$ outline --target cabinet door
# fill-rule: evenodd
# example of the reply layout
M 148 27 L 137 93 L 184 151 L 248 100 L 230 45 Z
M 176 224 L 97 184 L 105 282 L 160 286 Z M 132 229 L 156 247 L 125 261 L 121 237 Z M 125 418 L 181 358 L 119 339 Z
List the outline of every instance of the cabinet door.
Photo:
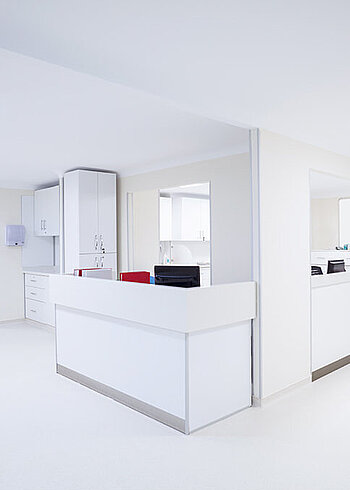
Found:
M 99 267 L 113 269 L 111 270 L 116 271 L 117 268 L 116 263 L 117 258 L 117 254 L 113 253 L 109 253 L 105 254 L 101 254 L 99 257 Z
M 114 271 L 116 271 L 117 266 L 116 262 L 117 260 L 117 254 L 113 253 L 107 254 L 81 254 L 79 257 L 79 268 L 110 268 Z
M 200 220 L 201 238 L 206 241 L 210 240 L 210 200 L 202 199 L 200 201 Z
M 182 211 L 181 216 L 182 220 L 181 225 L 181 240 L 201 240 L 201 200 L 193 198 L 182 198 Z
M 54 186 L 54 187 L 43 190 L 44 195 L 45 199 L 44 220 L 44 231 L 46 236 L 58 236 L 60 233 L 59 207 L 59 186 Z
M 116 225 L 117 206 L 116 199 L 116 178 L 115 174 L 99 173 L 97 174 L 98 196 L 98 229 L 99 251 L 108 253 L 117 252 Z
M 98 254 L 81 254 L 79 257 L 79 268 L 93 268 L 100 267 L 100 258 L 99 260 L 100 255 Z
M 35 235 L 40 236 L 55 236 L 59 235 L 59 186 L 55 186 L 50 188 L 35 191 L 34 202 L 34 219 Z
M 97 172 L 87 171 L 80 171 L 79 176 L 79 253 L 96 253 L 99 251 L 98 238 L 98 201 L 97 178 Z
M 45 195 L 44 190 L 39 190 L 34 192 L 34 231 L 36 236 L 45 236 L 44 222 L 45 208 Z

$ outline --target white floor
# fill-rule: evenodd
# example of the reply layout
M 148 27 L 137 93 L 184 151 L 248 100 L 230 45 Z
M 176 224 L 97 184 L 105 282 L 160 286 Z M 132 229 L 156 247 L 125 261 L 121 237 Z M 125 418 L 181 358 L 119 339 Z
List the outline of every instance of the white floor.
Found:
M 54 331 L 30 322 L 14 322 L 0 325 L 0 490 L 7 490 L 188 490 L 264 490 L 337 490 L 350 488 L 350 367 L 344 368 L 314 383 L 294 391 L 262 409 L 250 409 L 190 436 L 185 436 L 119 404 L 55 374 L 54 357 Z

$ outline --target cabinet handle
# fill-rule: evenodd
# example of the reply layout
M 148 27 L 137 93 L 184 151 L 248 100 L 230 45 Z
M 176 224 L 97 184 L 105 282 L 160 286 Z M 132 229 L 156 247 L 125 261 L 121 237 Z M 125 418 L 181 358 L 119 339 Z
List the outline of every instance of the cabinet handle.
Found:
M 103 253 L 105 253 L 104 243 L 103 236 L 101 233 L 100 238 L 100 251 Z
M 102 268 L 104 267 L 104 257 L 101 257 L 100 259 L 100 263 Z
M 35 279 L 30 279 L 31 282 L 37 282 L 37 280 Z
M 41 220 L 40 223 L 40 228 L 42 232 L 43 229 L 43 220 Z
M 31 292 L 30 292 L 31 295 L 35 295 L 36 297 L 37 293 Z
M 31 312 L 36 313 L 38 311 L 31 309 L 30 310 Z
M 98 241 L 98 237 L 99 236 L 95 235 L 94 240 L 94 247 L 96 252 L 98 249 L 99 244 Z

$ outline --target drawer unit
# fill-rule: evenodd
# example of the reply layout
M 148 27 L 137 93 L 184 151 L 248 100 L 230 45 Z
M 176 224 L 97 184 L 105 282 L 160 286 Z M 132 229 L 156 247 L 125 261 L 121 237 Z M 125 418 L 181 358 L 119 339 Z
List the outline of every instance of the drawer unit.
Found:
M 25 317 L 32 320 L 54 326 L 55 324 L 55 310 L 54 305 L 48 301 L 49 295 L 49 277 L 44 275 L 25 273 L 24 283 L 25 281 Z
M 48 288 L 49 284 L 49 280 L 48 276 L 39 275 L 35 274 L 25 274 L 25 285 L 34 287 L 44 289 Z
M 211 280 L 211 275 L 210 266 L 200 266 L 200 285 L 203 286 L 210 286 Z

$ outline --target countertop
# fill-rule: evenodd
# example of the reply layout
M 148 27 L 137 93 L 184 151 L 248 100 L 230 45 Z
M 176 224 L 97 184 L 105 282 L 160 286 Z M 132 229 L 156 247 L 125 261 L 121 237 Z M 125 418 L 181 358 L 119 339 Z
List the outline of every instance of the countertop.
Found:
M 35 266 L 33 267 L 24 267 L 22 271 L 23 273 L 27 273 L 41 275 L 56 275 L 60 274 L 59 269 L 59 267 L 53 266 Z
M 311 284 L 312 288 L 324 287 L 329 286 L 350 282 L 350 271 L 345 271 L 347 272 L 342 272 L 330 274 L 327 274 L 311 276 Z

